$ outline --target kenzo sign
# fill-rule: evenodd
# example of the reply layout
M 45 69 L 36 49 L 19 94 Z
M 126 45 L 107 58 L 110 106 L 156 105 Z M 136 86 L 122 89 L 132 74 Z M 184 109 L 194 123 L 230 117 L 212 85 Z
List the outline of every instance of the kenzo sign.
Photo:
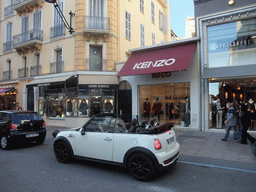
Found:
M 133 68 L 133 70 L 137 69 L 141 69 L 160 67 L 169 66 L 174 64 L 175 63 L 175 59 L 173 58 L 168 59 L 158 60 L 154 62 L 153 61 L 149 61 L 138 63 L 135 64 Z

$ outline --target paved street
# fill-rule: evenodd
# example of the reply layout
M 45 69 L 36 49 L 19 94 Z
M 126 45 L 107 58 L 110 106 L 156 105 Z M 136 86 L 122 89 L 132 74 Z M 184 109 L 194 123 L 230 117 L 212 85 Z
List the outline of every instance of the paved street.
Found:
M 251 145 L 242 145 L 230 140 L 226 142 L 219 141 L 223 133 L 213 132 L 200 132 L 176 130 L 181 147 L 181 156 L 176 166 L 160 175 L 154 180 L 147 182 L 140 182 L 135 180 L 122 168 L 114 166 L 77 160 L 70 164 L 61 164 L 57 162 L 52 149 L 52 145 L 54 140 L 50 133 L 56 128 L 48 127 L 48 133 L 44 145 L 31 145 L 7 151 L 0 150 L 0 192 L 26 191 L 30 192 L 59 191 L 125 191 L 170 192 L 199 191 L 230 191 L 245 192 L 255 191 L 256 185 L 256 157 L 252 155 Z

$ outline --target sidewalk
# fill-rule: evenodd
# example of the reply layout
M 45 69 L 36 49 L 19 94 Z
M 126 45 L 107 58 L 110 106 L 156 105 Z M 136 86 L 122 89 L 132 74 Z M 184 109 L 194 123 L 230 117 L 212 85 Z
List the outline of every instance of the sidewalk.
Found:
M 227 142 L 221 140 L 225 134 L 225 130 L 211 131 L 205 131 L 201 132 L 199 131 L 195 131 L 183 130 L 175 129 L 176 134 L 177 136 L 177 140 L 180 144 L 180 154 L 189 156 L 210 158 L 218 160 L 226 160 L 242 162 L 249 163 L 256 163 L 256 158 L 252 150 L 252 146 L 248 140 L 248 145 L 243 145 L 233 140 L 233 132 L 231 131 Z M 254 137 L 256 137 L 256 133 L 249 133 Z

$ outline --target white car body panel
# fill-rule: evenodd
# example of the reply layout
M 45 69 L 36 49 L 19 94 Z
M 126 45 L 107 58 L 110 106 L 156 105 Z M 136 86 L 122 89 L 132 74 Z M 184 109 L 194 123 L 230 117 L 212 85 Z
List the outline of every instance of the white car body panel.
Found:
M 171 162 L 165 165 L 164 161 L 171 158 L 179 152 L 180 147 L 177 141 L 176 142 L 175 132 L 172 130 L 168 132 L 155 135 L 153 134 L 142 134 L 120 133 L 91 132 L 86 132 L 84 136 L 81 133 L 82 128 L 77 132 L 77 128 L 69 131 L 63 131 L 57 134 L 56 140 L 61 136 L 66 138 L 70 143 L 73 149 L 74 155 L 84 157 L 102 160 L 114 162 L 119 163 L 123 163 L 126 152 L 131 149 L 137 147 L 141 147 L 146 149 L 150 151 L 154 154 L 158 161 L 162 166 L 167 166 L 173 162 Z M 161 143 L 162 148 L 158 150 L 155 149 L 154 142 L 155 139 L 158 139 Z M 171 142 L 166 141 L 171 138 Z

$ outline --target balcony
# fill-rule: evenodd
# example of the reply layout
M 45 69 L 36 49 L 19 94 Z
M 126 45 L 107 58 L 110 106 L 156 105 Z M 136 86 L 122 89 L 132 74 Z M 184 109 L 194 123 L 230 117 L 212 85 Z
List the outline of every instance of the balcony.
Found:
M 11 78 L 12 74 L 11 76 L 12 72 L 11 70 L 9 71 L 3 71 L 3 80 L 7 81 L 5 80 L 11 80 Z
M 12 14 L 13 14 L 13 5 L 10 5 L 4 8 L 4 17 L 6 17 Z
M 94 71 L 114 71 L 115 69 L 115 62 L 112 60 L 102 59 L 98 59 L 86 58 L 85 65 L 85 70 Z
M 167 0 L 158 0 L 158 1 L 164 8 L 167 7 Z
M 51 38 L 56 38 L 62 36 L 66 35 L 65 34 L 65 28 L 64 24 L 62 24 L 57 26 L 51 27 L 51 34 L 50 38 L 53 39 Z
M 3 46 L 3 52 L 5 52 L 9 51 L 13 49 L 13 41 L 8 41 L 4 43 Z
M 24 78 L 28 76 L 28 68 L 22 68 L 18 69 L 18 78 Z
M 102 17 L 88 16 L 84 16 L 84 30 L 83 30 L 86 35 L 91 35 L 104 36 L 109 34 L 110 32 L 110 18 L 106 17 Z
M 42 30 L 38 29 L 35 29 L 28 31 L 15 36 L 13 36 L 13 48 L 20 54 L 25 52 L 25 53 L 29 50 L 39 50 L 42 44 L 43 32 Z
M 41 65 L 35 65 L 37 66 L 32 66 L 30 69 L 30 75 L 31 77 L 36 76 L 42 75 L 41 74 Z
M 60 61 L 62 62 L 56 62 L 50 63 L 50 72 L 51 74 L 56 73 L 60 73 L 64 72 L 64 61 Z
M 22 15 L 22 13 L 32 12 L 35 7 L 42 7 L 42 6 L 44 2 L 44 0 L 13 0 L 13 9 L 20 15 Z

